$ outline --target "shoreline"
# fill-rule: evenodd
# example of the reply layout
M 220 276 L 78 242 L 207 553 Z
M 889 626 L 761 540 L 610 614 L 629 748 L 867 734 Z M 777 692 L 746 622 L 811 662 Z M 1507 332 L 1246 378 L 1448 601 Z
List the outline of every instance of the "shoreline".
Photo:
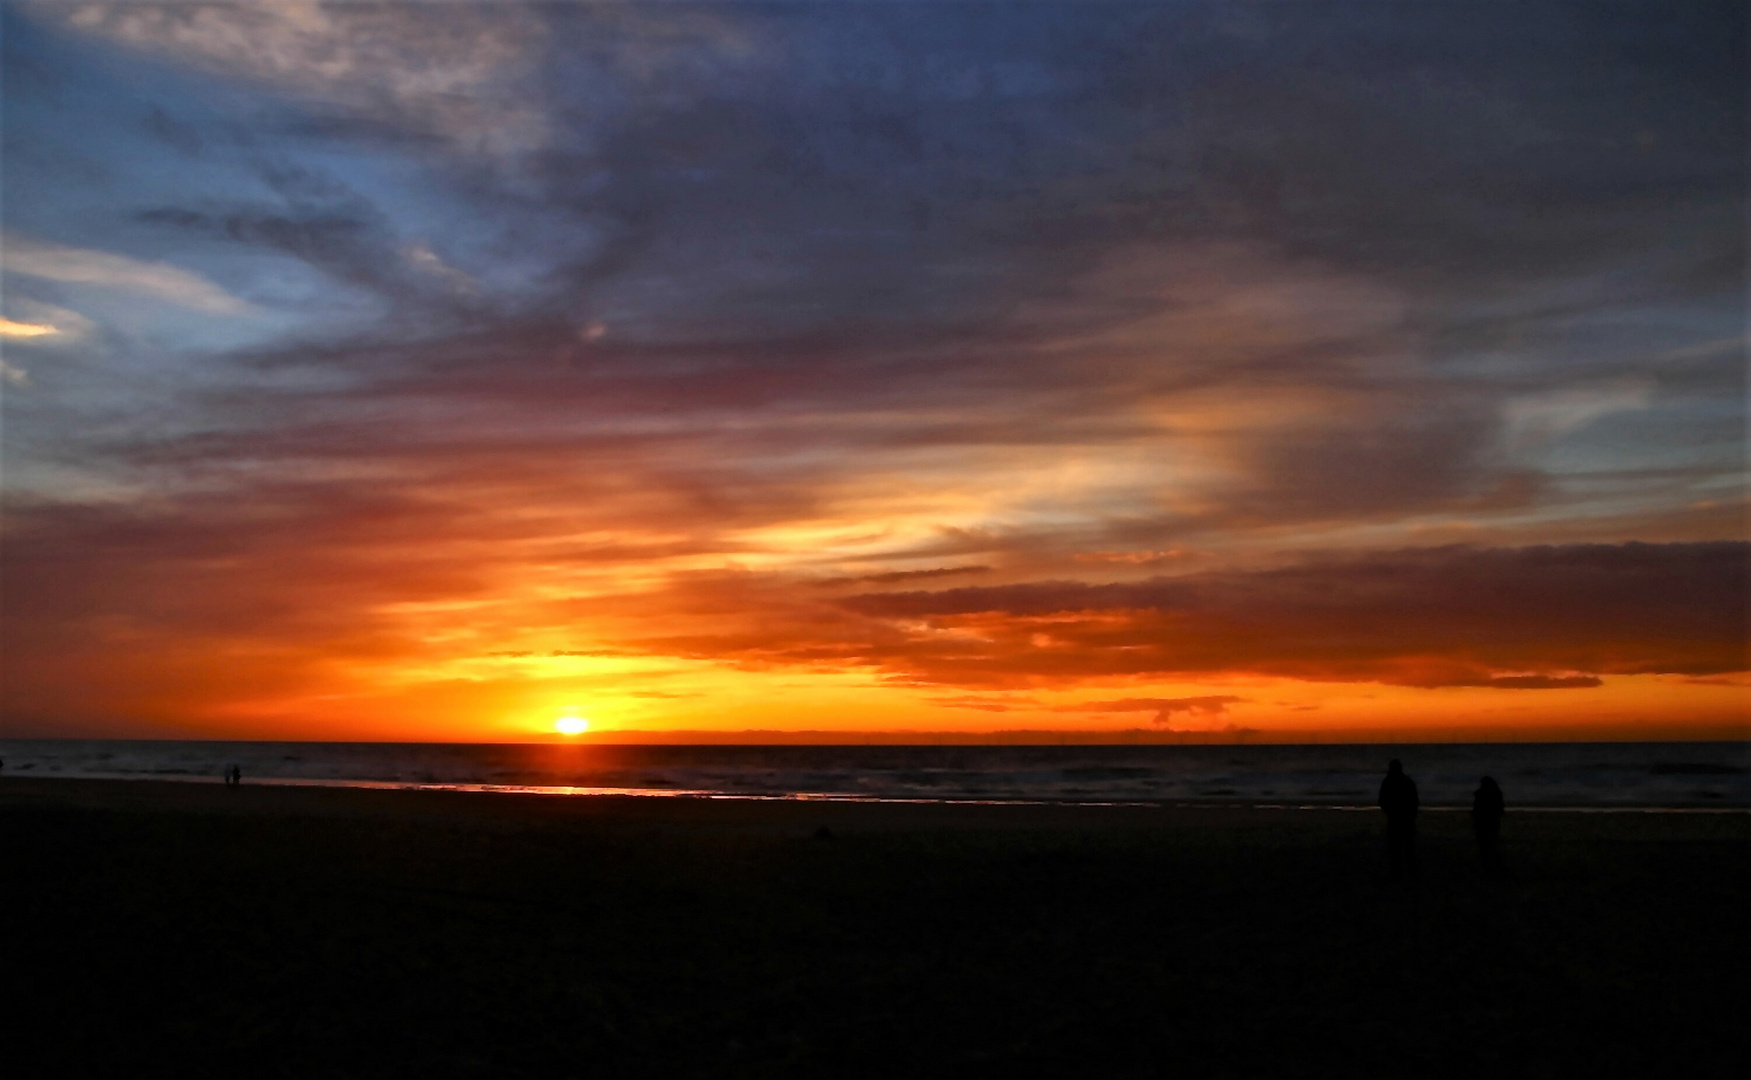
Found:
M 501 796 L 529 796 L 547 799 L 626 799 L 803 804 L 835 804 L 889 806 L 989 806 L 1078 808 L 1199 809 L 1222 808 L 1291 811 L 1379 812 L 1374 804 L 1269 798 L 1196 799 L 1102 799 L 947 796 L 941 798 L 861 795 L 830 792 L 735 792 L 707 789 L 585 787 L 562 785 L 515 785 L 279 777 L 257 777 L 244 779 L 243 787 L 257 788 L 419 792 Z M 1653 804 L 1532 802 L 1512 804 L 1510 810 L 1533 813 L 1718 815 L 1751 815 L 1751 805 L 1699 803 Z M 12 782 L 183 785 L 208 788 L 226 786 L 221 778 L 201 775 L 143 775 L 84 773 L 73 775 L 25 775 L 0 773 L 0 790 Z M 1469 804 L 1424 802 L 1420 810 L 1432 813 L 1469 813 Z

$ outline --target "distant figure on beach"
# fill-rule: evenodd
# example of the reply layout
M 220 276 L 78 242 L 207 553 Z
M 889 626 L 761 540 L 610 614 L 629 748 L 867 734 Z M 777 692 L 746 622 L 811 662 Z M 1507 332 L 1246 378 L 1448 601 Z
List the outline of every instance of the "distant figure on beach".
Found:
M 239 786 L 241 783 L 241 770 L 239 766 L 233 765 L 226 770 L 225 777 L 226 786 Z
M 1389 858 L 1392 876 L 1414 878 L 1417 874 L 1415 851 L 1415 818 L 1420 804 L 1416 784 L 1403 771 L 1401 761 L 1393 759 L 1379 790 L 1378 805 L 1386 813 Z
M 1483 776 L 1474 795 L 1471 813 L 1473 830 L 1482 863 L 1486 873 L 1494 875 L 1500 871 L 1500 859 L 1497 845 L 1501 820 L 1506 809 L 1501 789 L 1492 777 Z

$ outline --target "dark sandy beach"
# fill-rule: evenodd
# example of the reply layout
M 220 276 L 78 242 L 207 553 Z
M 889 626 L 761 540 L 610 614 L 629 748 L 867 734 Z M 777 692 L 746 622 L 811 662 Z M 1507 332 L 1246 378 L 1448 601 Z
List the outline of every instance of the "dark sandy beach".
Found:
M 1422 814 L 1420 881 L 1389 882 L 1375 813 L 1214 808 L 885 805 L 526 796 L 5 778 L 0 781 L 0 838 L 4 844 L 6 1022 L 0 1069 L 10 1076 L 1260 1076 L 1744 1076 L 1751 1061 L 1751 819 L 1744 815 L 1512 813 L 1503 828 L 1504 879 L 1480 875 L 1463 813 Z

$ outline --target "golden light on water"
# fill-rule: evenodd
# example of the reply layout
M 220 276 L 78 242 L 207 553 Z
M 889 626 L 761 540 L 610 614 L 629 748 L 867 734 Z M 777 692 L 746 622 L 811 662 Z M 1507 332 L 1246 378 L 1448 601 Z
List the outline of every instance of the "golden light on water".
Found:
M 589 720 L 580 717 L 568 715 L 555 720 L 554 728 L 563 735 L 578 735 L 588 730 L 590 726 Z

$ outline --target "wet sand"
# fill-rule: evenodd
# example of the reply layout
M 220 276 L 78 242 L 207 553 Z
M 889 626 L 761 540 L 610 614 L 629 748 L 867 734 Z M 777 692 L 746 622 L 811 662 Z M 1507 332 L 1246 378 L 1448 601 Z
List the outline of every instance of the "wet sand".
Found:
M 1511 1076 L 1746 1075 L 1751 1053 L 1751 816 L 1510 813 L 1503 827 L 1504 878 L 1480 875 L 1463 813 L 1421 815 L 1419 881 L 1390 882 L 1377 814 L 1241 808 L 958 806 L 525 796 L 0 778 L 6 936 L 0 985 L 12 1003 L 0 1056 L 22 1075 L 459 1076 Z

